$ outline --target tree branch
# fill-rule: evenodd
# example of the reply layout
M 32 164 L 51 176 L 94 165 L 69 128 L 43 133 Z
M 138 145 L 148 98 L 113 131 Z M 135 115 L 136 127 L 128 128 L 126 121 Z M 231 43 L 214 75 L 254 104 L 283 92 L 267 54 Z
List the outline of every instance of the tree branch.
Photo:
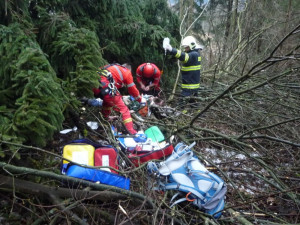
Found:
M 82 184 L 83 185 L 88 186 L 96 190 L 104 191 L 105 190 L 109 190 L 109 191 L 125 195 L 131 198 L 136 199 L 147 202 L 148 207 L 152 209 L 156 208 L 154 204 L 151 199 L 148 198 L 141 194 L 112 186 L 101 184 L 99 184 L 71 177 L 66 176 L 64 175 L 60 175 L 50 172 L 37 170 L 29 168 L 23 167 L 19 167 L 2 162 L 0 162 L 0 167 L 5 171 L 7 171 L 11 173 L 15 176 L 24 175 L 33 175 L 35 176 L 51 178 L 57 180 L 61 182 L 62 181 L 69 183 L 73 183 L 78 185 Z

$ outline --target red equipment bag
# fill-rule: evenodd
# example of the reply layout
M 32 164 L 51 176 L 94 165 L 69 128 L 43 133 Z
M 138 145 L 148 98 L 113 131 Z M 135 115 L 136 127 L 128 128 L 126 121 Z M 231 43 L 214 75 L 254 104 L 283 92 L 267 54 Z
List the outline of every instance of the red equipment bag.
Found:
M 136 151 L 132 153 L 129 154 L 128 157 L 136 167 L 144 163 L 154 159 L 160 159 L 170 155 L 171 153 L 172 155 L 173 149 L 174 149 L 172 144 L 170 144 L 161 149 L 157 150 L 155 150 L 144 153 Z
M 109 166 L 113 168 L 118 169 L 118 156 L 117 152 L 114 148 L 110 147 L 101 147 L 96 149 L 95 148 L 94 157 L 94 166 Z M 108 168 L 101 168 L 101 170 L 103 170 L 117 174 L 118 174 L 118 172 L 112 169 Z

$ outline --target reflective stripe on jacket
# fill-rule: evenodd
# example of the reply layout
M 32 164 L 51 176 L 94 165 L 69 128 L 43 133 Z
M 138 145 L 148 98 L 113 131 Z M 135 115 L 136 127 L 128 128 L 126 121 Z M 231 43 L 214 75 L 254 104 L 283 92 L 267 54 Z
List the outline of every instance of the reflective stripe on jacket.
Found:
M 200 76 L 201 62 L 201 58 L 200 54 L 198 50 L 193 50 L 189 52 L 183 52 L 179 50 L 173 48 L 171 52 L 172 56 L 173 55 L 181 61 L 183 62 L 181 69 L 182 77 L 182 89 L 184 89 L 195 90 L 200 88 Z
M 113 79 L 114 79 L 116 88 L 119 89 L 124 86 L 127 86 L 129 94 L 132 96 L 139 102 L 141 101 L 141 97 L 139 92 L 133 80 L 133 78 L 130 70 L 118 64 L 112 64 L 102 67 L 105 69 L 106 69 L 112 73 Z

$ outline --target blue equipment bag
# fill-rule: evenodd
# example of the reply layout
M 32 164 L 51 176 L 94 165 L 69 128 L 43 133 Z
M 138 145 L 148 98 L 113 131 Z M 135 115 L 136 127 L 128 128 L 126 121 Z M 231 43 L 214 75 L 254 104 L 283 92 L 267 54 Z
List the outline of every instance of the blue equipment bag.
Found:
M 83 167 L 75 165 L 70 165 L 67 170 L 66 173 L 67 176 L 73 177 L 90 181 L 95 182 L 99 182 L 103 184 L 115 186 L 124 189 L 129 190 L 130 188 L 130 179 L 116 174 L 98 169 L 88 168 Z
M 101 149 L 105 150 L 107 156 L 108 156 L 108 166 L 112 167 L 117 168 L 118 161 L 109 160 L 109 156 L 113 156 L 117 157 L 117 152 L 113 155 L 108 153 L 108 150 L 116 150 L 112 146 L 108 145 L 103 145 L 99 143 L 94 142 L 88 139 L 78 139 L 71 142 L 64 146 L 62 155 L 64 156 L 64 151 L 68 146 L 66 157 L 73 159 L 72 156 L 73 152 L 79 151 L 80 154 L 77 153 L 76 161 L 73 161 L 79 164 L 90 166 L 95 166 L 95 154 L 96 156 L 96 166 L 104 166 L 100 164 L 99 154 L 101 157 Z M 114 173 L 95 168 L 89 168 L 77 165 L 64 160 L 62 164 L 62 173 L 68 176 L 86 180 L 94 182 L 99 182 L 103 184 L 115 186 L 121 188 L 128 190 L 130 189 L 130 179 L 119 175 L 114 172 Z M 115 163 L 115 165 L 109 164 L 110 163 Z M 81 147 L 85 147 L 82 151 Z
M 227 189 L 226 185 L 222 179 L 215 174 L 209 172 L 194 154 L 191 149 L 195 143 L 189 146 L 179 142 L 176 146 L 171 156 L 161 163 L 149 162 L 147 166 L 149 174 L 153 174 L 158 178 L 156 190 L 170 190 L 179 191 L 171 198 L 171 207 L 179 203 L 186 201 L 190 202 L 206 213 L 211 215 L 215 218 L 219 218 L 221 216 L 221 212 L 224 208 L 224 200 Z M 184 195 L 184 197 L 177 199 L 177 197 Z

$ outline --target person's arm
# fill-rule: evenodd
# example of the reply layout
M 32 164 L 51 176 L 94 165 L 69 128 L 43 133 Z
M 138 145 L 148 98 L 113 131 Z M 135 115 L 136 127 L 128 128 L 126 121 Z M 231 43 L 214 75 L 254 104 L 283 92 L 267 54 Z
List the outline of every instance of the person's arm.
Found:
M 133 78 L 131 73 L 129 70 L 127 75 L 126 73 L 126 78 L 125 83 L 128 89 L 129 94 L 133 97 L 139 102 L 141 102 L 141 98 L 142 99 L 138 90 L 136 87 L 135 83 L 133 82 Z
M 159 84 L 160 79 L 161 75 L 161 73 L 159 69 L 158 68 L 157 66 L 156 68 L 156 72 L 153 76 L 153 82 L 146 87 L 148 89 L 147 91 L 154 87 L 158 86 Z
M 153 85 L 154 86 L 158 86 L 160 81 L 161 76 L 161 72 L 157 66 L 156 69 L 157 70 L 153 77 L 154 78 Z
M 138 73 L 136 73 L 136 77 L 137 83 L 142 84 L 142 78 L 140 74 Z
M 183 62 L 183 63 L 187 63 L 188 62 L 190 57 L 189 58 L 189 54 L 183 51 L 173 48 L 171 52 L 170 53 L 176 57 L 174 58 L 176 58 Z
M 174 48 L 169 44 L 168 44 L 165 49 L 166 50 L 172 55 L 176 57 L 174 58 L 176 58 L 185 63 L 187 63 L 189 59 L 189 54 L 185 52 Z
M 148 91 L 155 86 L 157 86 L 153 83 L 149 84 L 148 86 L 146 86 L 144 90 L 147 91 Z
M 141 82 L 139 82 L 139 84 L 142 90 L 147 91 L 146 89 L 148 88 Z
M 136 71 L 136 78 L 137 82 L 140 86 L 142 90 L 145 90 L 145 86 L 142 81 L 142 75 L 140 70 L 141 66 L 139 66 Z

